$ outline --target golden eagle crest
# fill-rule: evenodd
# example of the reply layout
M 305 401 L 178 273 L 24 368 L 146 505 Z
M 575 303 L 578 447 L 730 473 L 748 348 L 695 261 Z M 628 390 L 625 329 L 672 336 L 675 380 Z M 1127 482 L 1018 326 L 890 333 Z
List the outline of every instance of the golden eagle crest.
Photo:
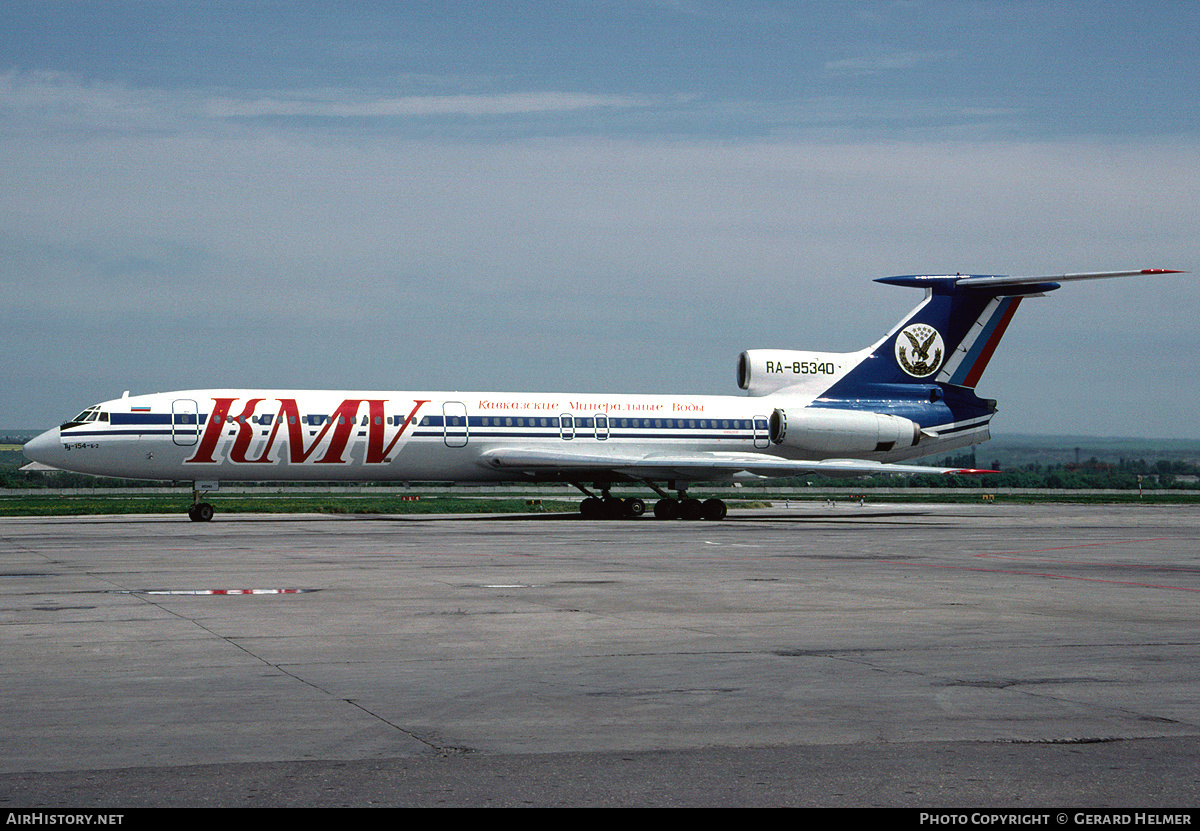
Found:
M 913 324 L 902 330 L 897 337 L 895 343 L 896 359 L 901 368 L 909 375 L 920 378 L 928 376 L 936 372 L 941 365 L 944 351 L 944 344 L 940 334 L 933 327 L 923 324 Z

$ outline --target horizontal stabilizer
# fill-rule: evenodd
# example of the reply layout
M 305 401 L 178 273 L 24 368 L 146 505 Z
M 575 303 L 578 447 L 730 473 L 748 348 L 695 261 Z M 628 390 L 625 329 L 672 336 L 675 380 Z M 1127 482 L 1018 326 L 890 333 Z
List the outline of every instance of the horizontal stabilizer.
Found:
M 1167 269 L 1142 269 L 1133 271 L 1096 272 L 1047 276 L 973 276 L 963 277 L 955 281 L 956 287 L 973 288 L 984 288 L 1010 286 L 1023 286 L 1084 280 L 1103 279 L 1131 276 L 1146 276 L 1186 272 Z
M 1064 282 L 1135 276 L 1152 276 L 1187 272 L 1168 269 L 1142 269 L 1140 270 L 1098 272 L 1042 276 L 980 275 L 943 274 L 909 275 L 877 278 L 875 282 L 904 287 L 934 289 L 943 292 L 959 288 L 978 290 L 1012 288 L 1014 294 L 1028 294 L 1056 289 Z M 993 292 L 998 296 L 1006 292 Z
M 881 278 L 875 281 L 894 286 L 924 289 L 927 298 L 872 348 L 871 356 L 838 378 L 835 384 L 821 394 L 827 399 L 859 401 L 871 396 L 873 386 L 881 399 L 887 399 L 887 388 L 899 385 L 928 386 L 930 382 L 974 390 L 1023 298 L 1041 296 L 1058 289 L 1066 282 L 1123 277 L 1153 277 L 1184 272 L 1168 269 L 1141 269 L 1040 276 L 974 275 L 905 275 Z
M 993 286 L 1034 286 L 1050 282 L 1069 282 L 1073 280 L 1107 280 L 1111 277 L 1124 277 L 1147 276 L 1158 274 L 1183 274 L 1185 272 L 1167 268 L 1146 268 L 1136 271 L 1092 271 L 1086 274 L 1059 274 L 1042 277 L 1020 277 L 998 276 L 963 277 L 953 283 L 963 288 L 987 288 Z

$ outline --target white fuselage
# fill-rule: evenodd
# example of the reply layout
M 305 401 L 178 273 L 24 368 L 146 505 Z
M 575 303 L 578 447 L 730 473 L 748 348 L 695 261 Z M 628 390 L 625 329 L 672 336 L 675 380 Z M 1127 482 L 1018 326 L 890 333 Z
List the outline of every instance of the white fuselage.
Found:
M 769 447 L 766 400 L 740 397 L 429 392 L 199 390 L 124 398 L 99 405 L 100 418 L 43 434 L 40 447 L 28 447 L 43 462 L 66 469 L 127 478 L 194 480 L 406 480 L 491 481 L 506 475 L 481 463 L 481 454 L 496 447 L 567 448 L 603 454 L 605 448 L 660 450 L 744 451 Z M 58 445 L 59 464 L 44 457 Z
M 874 445 L 803 448 L 771 443 L 770 415 L 782 403 L 800 411 L 808 401 L 779 397 L 477 392 L 194 390 L 120 398 L 97 405 L 63 427 L 48 431 L 26 446 L 26 454 L 40 462 L 64 469 L 113 477 L 202 481 L 512 481 L 515 472 L 489 464 L 489 452 L 514 449 L 572 456 L 628 458 L 702 454 L 768 455 L 777 459 L 857 458 L 883 462 L 936 451 L 935 443 L 878 452 Z M 732 478 L 732 473 L 713 473 L 712 479 Z M 955 446 L 971 443 L 961 434 Z M 564 478 L 549 471 L 542 478 Z

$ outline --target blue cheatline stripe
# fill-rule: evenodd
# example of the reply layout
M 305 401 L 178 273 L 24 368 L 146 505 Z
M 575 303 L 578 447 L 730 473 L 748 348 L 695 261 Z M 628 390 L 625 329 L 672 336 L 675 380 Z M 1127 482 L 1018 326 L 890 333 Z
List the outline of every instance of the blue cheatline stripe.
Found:
M 110 415 L 111 423 L 117 425 L 171 424 L 171 415 L 166 413 L 119 413 L 115 412 Z
M 727 418 L 695 419 L 691 418 L 629 419 L 624 420 L 641 422 L 635 425 L 621 426 L 621 419 L 609 417 L 607 424 L 608 432 L 638 430 L 651 430 L 656 431 L 643 435 L 656 436 L 665 430 L 706 431 L 750 431 L 754 429 L 753 419 L 743 417 L 735 419 Z M 467 426 L 494 434 L 497 430 L 547 429 L 557 431 L 561 426 L 558 417 L 547 417 L 547 424 L 541 424 L 541 417 L 525 417 L 526 424 L 516 424 L 517 417 L 512 417 L 513 424 L 499 422 L 507 417 L 486 417 L 470 416 Z M 425 416 L 416 427 L 423 428 L 446 426 L 444 416 Z M 596 429 L 593 417 L 574 417 L 573 426 L 576 431 Z M 758 429 L 767 429 L 767 419 L 759 418 Z M 450 423 L 451 429 L 465 425 Z M 621 435 L 642 435 L 626 432 Z M 482 423 L 485 417 L 489 420 L 487 424 Z
M 119 430 L 110 429 L 100 430 L 82 430 L 73 429 L 61 432 L 61 439 L 65 442 L 76 438 L 89 437 L 136 436 L 153 436 L 157 435 L 172 436 L 172 431 L 168 430 L 131 429 Z M 178 435 L 198 435 L 198 431 L 182 432 Z
M 939 437 L 943 437 L 988 426 L 989 420 L 975 420 L 970 422 L 954 425 L 940 426 L 933 429 Z
M 619 419 L 609 418 L 607 427 L 597 428 L 593 417 L 576 417 L 567 429 L 572 436 L 582 439 L 595 438 L 598 428 L 603 438 L 652 439 L 748 439 L 765 436 L 768 426 L 767 420 L 760 418 L 716 419 L 650 418 L 624 419 L 632 425 L 621 427 Z M 526 421 L 540 422 L 523 425 L 498 423 L 504 418 L 471 416 L 467 425 L 447 425 L 444 416 L 428 416 L 418 425 L 414 425 L 411 436 L 441 438 L 448 428 L 453 436 L 468 431 L 478 438 L 506 438 L 553 439 L 562 437 L 563 429 L 558 417 L 547 417 L 547 425 L 541 425 L 541 417 L 525 417 Z M 143 435 L 198 436 L 209 415 L 132 414 L 112 414 L 111 426 L 89 429 L 72 429 L 65 431 L 62 438 Z M 152 425 L 160 425 L 167 429 L 150 429 Z M 233 419 L 229 419 L 230 429 L 234 430 Z M 315 435 L 317 431 L 309 429 L 309 435 Z

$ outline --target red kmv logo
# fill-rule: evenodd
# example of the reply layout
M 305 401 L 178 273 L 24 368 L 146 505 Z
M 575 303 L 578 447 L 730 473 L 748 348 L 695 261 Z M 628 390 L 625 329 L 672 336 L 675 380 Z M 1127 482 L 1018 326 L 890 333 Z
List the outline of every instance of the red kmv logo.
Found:
M 196 453 L 184 463 L 216 463 L 223 430 L 226 424 L 236 425 L 237 430 L 232 445 L 228 446 L 227 457 L 231 462 L 245 464 L 269 464 L 273 462 L 272 451 L 281 428 L 287 426 L 286 446 L 289 461 L 294 464 L 306 463 L 322 445 L 329 433 L 330 438 L 323 454 L 312 463 L 319 464 L 346 464 L 344 453 L 358 424 L 358 416 L 363 404 L 367 405 L 367 441 L 365 462 L 369 464 L 383 463 L 411 424 L 420 408 L 430 400 L 414 400 L 414 406 L 390 440 L 385 444 L 386 419 L 384 409 L 385 399 L 346 399 L 323 424 L 318 434 L 306 445 L 304 434 L 306 417 L 300 415 L 296 399 L 277 399 L 280 405 L 268 438 L 256 457 L 249 457 L 256 426 L 252 419 L 257 406 L 267 399 L 259 398 L 247 400 L 239 415 L 229 416 L 237 398 L 213 398 L 214 403 Z

